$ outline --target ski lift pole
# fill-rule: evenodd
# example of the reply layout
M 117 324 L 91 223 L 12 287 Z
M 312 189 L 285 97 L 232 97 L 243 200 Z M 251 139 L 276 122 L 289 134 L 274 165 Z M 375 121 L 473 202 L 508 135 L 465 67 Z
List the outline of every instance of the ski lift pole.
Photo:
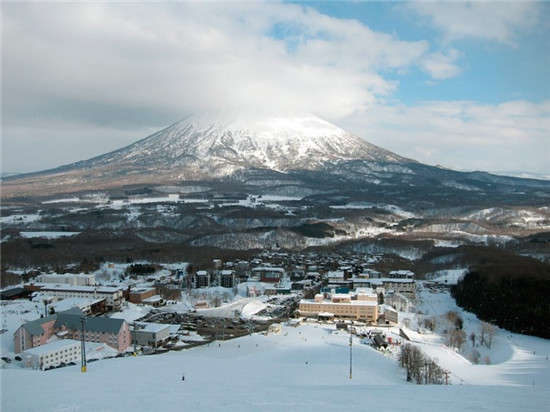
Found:
M 83 373 L 87 371 L 87 366 L 85 348 L 85 327 L 86 319 L 83 315 L 80 319 L 81 323 L 81 372 Z

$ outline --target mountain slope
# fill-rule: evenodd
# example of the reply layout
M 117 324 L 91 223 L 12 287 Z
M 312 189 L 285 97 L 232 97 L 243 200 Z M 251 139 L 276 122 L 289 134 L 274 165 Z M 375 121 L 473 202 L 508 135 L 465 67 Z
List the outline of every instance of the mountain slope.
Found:
M 4 182 L 4 195 L 15 195 L 12 186 L 17 185 L 17 192 L 22 195 L 47 187 L 46 194 L 78 189 L 105 188 L 138 183 L 155 183 L 218 178 L 231 175 L 240 170 L 253 169 L 266 169 L 282 172 L 293 170 L 320 170 L 327 164 L 359 159 L 372 162 L 398 163 L 411 161 L 369 143 L 314 115 L 272 116 L 217 115 L 190 116 L 146 138 L 118 150 L 87 160 L 45 171 L 15 177 Z
M 182 169 L 199 166 L 204 167 L 203 173 L 213 176 L 223 176 L 242 167 L 264 168 L 279 171 L 294 169 L 304 169 L 309 170 L 318 168 L 327 161 L 358 159 L 397 162 L 405 160 L 397 155 L 373 145 L 313 115 L 304 116 L 248 118 L 244 117 L 229 117 L 191 116 L 125 148 L 82 162 L 76 163 L 72 167 L 103 167 L 117 165 L 132 168 L 165 169 Z
M 550 182 L 545 181 L 497 176 L 481 172 L 460 172 L 422 164 L 373 145 L 354 135 L 313 115 L 267 116 L 252 116 L 218 113 L 214 115 L 190 116 L 152 135 L 120 149 L 103 155 L 50 170 L 2 179 L 2 198 L 32 197 L 92 190 L 118 189 L 125 186 L 175 184 L 188 181 L 222 180 L 226 191 L 228 181 L 240 184 L 271 186 L 288 184 L 293 180 L 300 188 L 307 187 L 315 192 L 330 190 L 340 192 L 346 196 L 353 192 L 360 192 L 376 201 L 387 199 L 389 203 L 412 201 L 435 205 L 450 202 L 460 204 L 466 201 L 488 207 L 506 203 L 523 204 L 530 201 L 545 202 L 550 198 Z

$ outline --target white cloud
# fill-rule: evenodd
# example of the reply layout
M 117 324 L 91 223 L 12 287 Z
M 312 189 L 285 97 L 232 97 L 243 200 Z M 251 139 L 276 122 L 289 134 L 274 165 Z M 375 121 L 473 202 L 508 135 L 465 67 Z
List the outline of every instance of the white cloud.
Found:
M 457 76 L 461 72 L 461 68 L 454 62 L 461 56 L 457 49 L 451 49 L 446 53 L 442 52 L 429 54 L 422 62 L 421 67 L 427 72 L 428 72 L 433 79 L 441 80 Z
M 400 154 L 430 164 L 441 164 L 447 167 L 470 170 L 520 170 L 534 172 L 547 173 L 550 150 L 550 100 L 539 103 L 534 103 L 523 101 L 512 101 L 494 105 L 465 101 L 440 101 L 427 102 L 411 107 L 404 105 L 378 105 L 367 111 L 357 113 L 342 120 L 341 125 L 372 142 L 395 151 Z
M 396 85 L 380 76 L 378 69 L 396 69 L 409 66 L 421 59 L 429 47 L 427 42 L 404 42 L 382 33 L 376 33 L 358 22 L 331 18 L 310 9 L 288 4 L 206 4 L 185 3 L 181 4 L 123 5 L 88 4 L 84 5 L 6 5 L 4 15 L 4 84 L 9 85 L 3 93 L 13 102 L 9 113 L 26 105 L 30 98 L 47 103 L 50 98 L 88 102 L 105 102 L 122 107 L 151 106 L 178 113 L 228 105 L 239 107 L 264 105 L 300 109 L 313 107 L 321 114 L 344 114 L 391 92 Z M 295 34 L 283 39 L 277 38 L 276 28 L 290 27 Z
M 433 162 L 441 154 L 443 162 L 454 166 L 453 159 L 443 148 L 458 147 L 458 136 L 470 144 L 488 138 L 493 130 L 511 139 L 533 128 L 522 119 L 515 127 L 491 125 L 491 121 L 501 121 L 506 104 L 498 108 L 470 103 L 425 104 L 417 108 L 380 106 L 380 101 L 389 100 L 398 85 L 386 74 L 404 72 L 417 66 L 438 81 L 459 74 L 459 51 L 432 52 L 428 41 L 403 41 L 392 35 L 374 31 L 357 21 L 326 16 L 310 8 L 291 4 L 243 3 L 79 4 L 2 4 L 3 51 L 2 90 L 3 133 L 2 168 L 6 171 L 27 171 L 50 167 L 99 154 L 131 142 L 192 112 L 223 108 L 262 108 L 273 111 L 309 111 L 332 120 L 344 119 L 366 138 L 402 153 L 404 147 L 416 147 L 406 155 Z M 479 125 L 460 117 L 456 110 L 465 112 L 464 116 L 478 116 Z M 525 102 L 529 118 L 534 107 Z M 450 136 L 445 147 L 440 136 Z M 514 103 L 511 112 L 518 110 L 518 103 Z M 454 36 L 462 31 L 453 27 Z M 396 139 L 386 141 L 381 136 Z
M 443 32 L 448 41 L 467 38 L 476 38 L 508 44 L 513 44 L 520 34 L 532 29 L 539 20 L 539 3 L 534 1 L 479 1 L 418 1 L 407 3 L 406 10 L 412 10 L 424 18 L 431 24 Z
M 3 4 L 3 47 L 2 96 L 3 100 L 4 170 L 17 169 L 21 165 L 9 148 L 18 147 L 26 152 L 26 159 L 38 158 L 37 167 L 44 167 L 44 147 L 55 131 L 42 126 L 56 123 L 63 130 L 74 130 L 73 140 L 67 135 L 66 151 L 76 141 L 89 138 L 87 130 L 95 128 L 98 132 L 98 142 L 109 139 L 100 133 L 114 130 L 120 146 L 143 136 L 136 134 L 146 128 L 162 127 L 188 113 L 221 108 L 265 108 L 272 111 L 309 111 L 334 119 L 371 106 L 380 98 L 391 94 L 398 85 L 381 74 L 390 71 L 406 71 L 413 66 L 419 66 L 438 79 L 453 76 L 452 57 L 431 55 L 428 41 L 402 41 L 391 35 L 374 31 L 357 21 L 334 18 L 320 13 L 311 8 L 291 4 L 248 2 L 244 3 L 80 4 L 61 3 Z M 99 144 L 88 156 L 102 153 L 105 148 Z M 58 156 L 49 167 L 64 162 L 66 157 Z M 24 130 L 33 131 L 32 135 L 25 136 Z M 81 124 L 81 134 L 74 125 Z

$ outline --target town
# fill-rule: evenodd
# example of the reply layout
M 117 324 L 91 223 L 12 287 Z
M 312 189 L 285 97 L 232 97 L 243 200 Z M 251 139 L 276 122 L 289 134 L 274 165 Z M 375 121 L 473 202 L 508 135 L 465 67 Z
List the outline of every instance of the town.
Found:
M 374 268 L 381 257 L 376 255 L 297 253 L 270 251 L 262 253 L 250 260 L 224 261 L 214 258 L 208 266 L 195 268 L 187 263 L 161 265 L 144 262 L 128 264 L 105 263 L 102 268 L 91 273 L 35 273 L 29 281 L 1 291 L 3 305 L 10 301 L 31 301 L 40 313 L 39 317 L 24 322 L 13 331 L 13 359 L 6 355 L 2 359 L 24 367 L 44 370 L 78 364 L 85 370 L 87 362 L 103 358 L 159 353 L 187 348 L 233 338 L 256 332 L 279 332 L 281 323 L 320 322 L 355 331 L 360 327 L 370 327 L 377 331 L 376 347 L 387 347 L 379 328 L 399 325 L 399 311 L 408 311 L 414 306 L 416 286 L 415 274 L 408 270 L 393 270 L 383 273 Z

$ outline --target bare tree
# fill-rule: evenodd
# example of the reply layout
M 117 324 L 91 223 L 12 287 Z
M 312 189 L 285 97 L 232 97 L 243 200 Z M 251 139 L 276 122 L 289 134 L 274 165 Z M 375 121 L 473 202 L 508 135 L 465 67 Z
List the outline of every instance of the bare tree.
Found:
M 495 326 L 491 324 L 486 322 L 482 322 L 481 324 L 480 331 L 480 336 L 481 344 L 484 344 L 487 348 L 491 348 L 494 336 L 495 336 L 496 330 Z
M 410 344 L 406 344 L 401 347 L 401 352 L 399 358 L 400 365 L 406 370 L 407 377 L 407 381 L 413 381 L 419 384 L 440 384 L 444 383 L 444 370 L 439 367 L 436 362 L 426 357 L 419 348 Z
M 446 317 L 449 322 L 453 324 L 456 329 L 462 329 L 463 325 L 463 320 L 461 316 L 455 311 L 449 311 L 446 313 Z
M 464 331 L 463 330 L 455 329 L 456 330 L 451 330 L 447 335 L 447 342 L 448 346 L 456 348 L 460 350 L 465 342 L 466 340 L 466 335 Z
M 476 336 L 475 332 L 472 332 L 469 337 L 472 343 L 472 346 L 475 347 L 476 337 Z

